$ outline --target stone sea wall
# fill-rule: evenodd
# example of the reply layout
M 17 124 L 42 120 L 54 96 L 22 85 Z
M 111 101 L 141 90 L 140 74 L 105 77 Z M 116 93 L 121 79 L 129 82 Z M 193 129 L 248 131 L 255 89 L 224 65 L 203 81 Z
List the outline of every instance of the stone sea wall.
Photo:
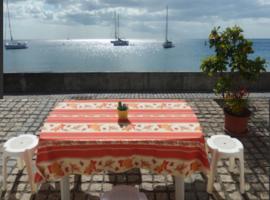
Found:
M 212 92 L 214 84 L 214 80 L 202 73 L 198 72 L 181 72 L 177 73 L 173 72 L 169 73 L 150 72 L 144 73 L 145 72 L 137 73 L 112 73 L 102 72 L 100 73 L 16 73 L 4 74 L 4 94 L 41 93 L 77 93 L 100 92 Z M 261 75 L 259 80 L 253 83 L 248 83 L 248 89 L 253 92 L 270 92 L 270 72 L 266 72 Z

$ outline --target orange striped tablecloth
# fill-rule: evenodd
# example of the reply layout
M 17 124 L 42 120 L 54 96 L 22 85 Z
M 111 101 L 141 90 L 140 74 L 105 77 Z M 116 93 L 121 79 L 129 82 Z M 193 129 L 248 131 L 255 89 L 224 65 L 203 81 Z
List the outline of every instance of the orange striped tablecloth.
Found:
M 177 176 L 187 176 L 197 171 L 208 173 L 209 167 L 204 137 L 199 123 L 196 116 L 186 101 L 182 100 L 132 99 L 120 100 L 129 106 L 129 122 L 119 122 L 116 109 L 118 100 L 114 100 L 68 100 L 57 104 L 55 108 L 51 111 L 42 128 L 40 134 L 40 141 L 38 147 L 36 163 L 37 167 L 36 182 L 40 182 L 46 180 L 58 180 L 63 177 L 70 174 L 91 174 L 100 172 L 106 170 L 114 172 L 123 172 L 133 168 L 144 168 L 156 173 L 165 174 L 169 174 Z

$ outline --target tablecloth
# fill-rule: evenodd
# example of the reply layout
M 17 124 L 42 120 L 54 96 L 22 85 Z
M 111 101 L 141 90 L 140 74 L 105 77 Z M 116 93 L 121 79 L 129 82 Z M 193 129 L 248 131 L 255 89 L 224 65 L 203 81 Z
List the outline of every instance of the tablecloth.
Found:
M 188 176 L 197 171 L 208 173 L 209 167 L 204 136 L 200 125 L 197 118 L 189 104 L 183 100 L 147 99 L 109 99 L 105 100 L 68 100 L 58 103 L 55 107 L 49 114 L 41 129 L 36 161 L 37 171 L 35 178 L 35 182 L 58 180 L 66 175 L 75 174 L 89 175 L 94 173 L 98 173 L 102 171 L 123 172 L 133 168 L 143 168 L 155 173 L 164 174 L 170 174 L 176 176 Z M 129 108 L 128 115 L 128 121 L 118 121 L 117 110 L 118 100 L 127 104 Z

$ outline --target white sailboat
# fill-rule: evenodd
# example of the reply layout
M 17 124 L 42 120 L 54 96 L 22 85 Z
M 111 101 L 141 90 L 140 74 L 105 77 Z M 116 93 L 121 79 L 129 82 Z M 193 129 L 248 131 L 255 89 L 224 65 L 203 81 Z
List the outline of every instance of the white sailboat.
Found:
M 119 28 L 119 13 L 116 18 L 116 13 L 114 14 L 115 22 L 115 40 L 111 41 L 111 43 L 115 46 L 129 46 L 129 41 L 121 39 L 120 36 L 119 31 L 120 33 Z
M 166 12 L 166 23 L 165 38 L 165 42 L 163 43 L 163 47 L 166 48 L 171 48 L 175 47 L 173 43 L 171 42 L 173 41 L 169 41 L 168 38 L 168 7 L 167 5 Z
M 28 48 L 27 43 L 28 42 L 17 41 L 13 39 L 12 31 L 11 27 L 10 16 L 9 11 L 8 0 L 7 1 L 7 9 L 8 23 L 9 27 L 10 39 L 9 41 L 5 43 L 5 48 L 8 49 L 24 49 Z

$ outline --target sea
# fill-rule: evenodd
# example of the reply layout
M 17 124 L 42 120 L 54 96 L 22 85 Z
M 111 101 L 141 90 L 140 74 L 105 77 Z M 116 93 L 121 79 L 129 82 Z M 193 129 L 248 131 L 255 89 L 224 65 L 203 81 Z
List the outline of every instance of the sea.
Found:
M 69 72 L 200 72 L 200 64 L 205 57 L 214 53 L 207 44 L 207 40 L 201 39 L 187 39 L 174 43 L 176 48 L 167 49 L 163 49 L 162 45 L 162 41 L 150 40 L 129 40 L 131 46 L 113 46 L 108 39 L 66 39 L 64 40 L 28 40 L 29 49 L 17 50 L 4 50 L 4 73 L 33 73 L 48 72 L 52 73 Z M 253 43 L 254 53 L 250 57 L 260 56 L 266 59 L 268 63 L 267 71 L 270 71 L 270 39 L 252 39 Z

